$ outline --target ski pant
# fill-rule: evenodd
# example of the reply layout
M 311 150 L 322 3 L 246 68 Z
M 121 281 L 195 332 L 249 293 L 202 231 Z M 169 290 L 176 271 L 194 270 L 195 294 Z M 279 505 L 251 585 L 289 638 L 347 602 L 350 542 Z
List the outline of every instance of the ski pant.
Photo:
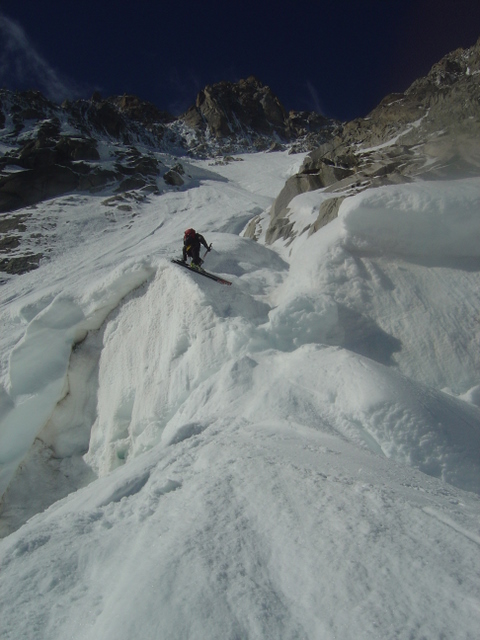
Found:
M 196 246 L 194 245 L 188 246 L 183 246 L 183 258 L 185 262 L 188 255 L 190 258 L 191 256 L 193 264 L 201 265 L 202 261 L 200 257 L 200 245 Z

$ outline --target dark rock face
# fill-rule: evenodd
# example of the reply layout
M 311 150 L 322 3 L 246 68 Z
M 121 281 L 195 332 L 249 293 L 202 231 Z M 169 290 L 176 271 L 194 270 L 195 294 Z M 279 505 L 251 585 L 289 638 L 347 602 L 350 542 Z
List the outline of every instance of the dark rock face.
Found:
M 34 253 L 29 249 L 22 251 L 20 255 L 10 256 L 9 254 L 13 252 L 21 246 L 21 234 L 25 232 L 27 228 L 25 222 L 27 217 L 15 215 L 9 217 L 5 216 L 0 216 L 0 252 L 8 257 L 0 258 L 0 271 L 12 275 L 19 275 L 38 267 L 41 258 L 43 258 L 43 254 L 39 253 Z
M 38 268 L 40 260 L 44 257 L 43 254 L 34 254 L 28 253 L 21 256 L 4 259 L 0 259 L 0 272 L 4 272 L 13 275 L 20 275 Z
M 97 161 L 101 159 L 97 149 L 97 145 L 96 141 L 90 138 L 76 138 L 63 136 L 59 140 L 55 147 L 55 148 L 59 155 L 59 159 L 72 162 L 81 160 L 92 161 Z
M 169 185 L 178 187 L 183 186 L 184 182 L 182 177 L 185 173 L 183 166 L 179 163 L 178 163 L 168 171 L 164 174 L 163 178 L 165 182 Z
M 152 146 L 158 132 L 147 131 L 139 122 L 153 121 L 157 118 L 169 119 L 152 105 L 127 96 L 107 101 L 96 97 L 90 101 L 78 101 L 72 104 L 66 102 L 62 107 L 52 104 L 37 92 L 30 92 L 15 94 L 3 90 L 0 104 L 4 134 L 3 138 L 11 148 L 0 160 L 0 212 L 7 212 L 79 189 L 93 191 L 116 182 L 121 190 L 138 189 L 149 185 L 153 190 L 161 166 L 152 153 L 139 152 L 129 141 L 133 140 Z M 98 145 L 102 141 L 112 144 L 120 142 L 121 146 L 112 147 L 116 159 L 114 171 L 101 162 Z
M 168 112 L 159 110 L 156 106 L 149 102 L 141 101 L 138 97 L 129 95 L 124 95 L 117 97 L 113 97 L 109 99 L 110 103 L 117 107 L 120 112 L 125 115 L 131 120 L 146 125 L 165 124 L 175 122 L 175 117 Z
M 387 95 L 368 116 L 345 124 L 339 134 L 320 146 L 307 157 L 299 174 L 288 181 L 272 207 L 270 225 L 266 235 L 268 242 L 292 237 L 288 205 L 295 196 L 307 190 L 323 189 L 324 193 L 332 193 L 331 200 L 323 203 L 317 220 L 308 231 L 312 233 L 332 219 L 338 212 L 341 201 L 337 193 L 347 191 L 351 194 L 373 187 L 417 180 L 456 179 L 480 174 L 480 40 L 468 50 L 460 49 L 449 54 L 432 67 L 428 75 L 415 81 L 404 93 Z
M 51 164 L 45 164 L 22 172 L 14 173 L 0 180 L 0 212 L 12 211 L 26 206 L 35 204 L 43 200 L 70 192 L 78 187 L 78 175 L 68 168 Z
M 82 160 L 97 161 L 100 157 L 93 139 L 71 138 L 63 137 L 53 138 L 40 137 L 27 143 L 21 150 L 19 155 L 17 164 L 23 168 L 30 169 L 54 165 L 65 165 L 74 161 Z
M 45 199 L 63 194 L 78 188 L 80 175 L 91 169 L 88 165 L 82 165 L 77 161 L 84 160 L 95 161 L 100 159 L 94 139 L 68 137 L 60 135 L 60 122 L 58 118 L 51 118 L 42 122 L 38 128 L 36 135 L 25 142 L 22 142 L 7 155 L 0 159 L 0 169 L 15 169 L 14 173 L 8 173 L 0 178 L 0 212 L 10 211 L 39 202 Z
M 254 150 L 267 150 L 273 142 L 282 143 L 299 142 L 298 150 L 303 150 L 300 144 L 300 140 L 313 148 L 315 144 L 330 138 L 337 124 L 318 114 L 303 112 L 287 112 L 270 88 L 252 76 L 236 83 L 222 82 L 208 86 L 198 94 L 195 104 L 180 119 L 197 134 L 199 147 L 208 147 L 207 141 L 209 136 L 213 137 L 218 145 L 225 153 L 232 152 L 236 148 L 249 147 Z M 309 141 L 304 140 L 310 135 Z
M 158 191 L 157 182 L 165 169 L 156 154 L 163 140 L 165 124 L 171 118 L 152 105 L 128 96 L 104 100 L 98 95 L 87 101 L 66 102 L 61 106 L 53 104 L 37 92 L 13 92 L 0 90 L 0 138 L 4 151 L 0 159 L 0 271 L 12 274 L 19 274 L 37 267 L 42 254 L 37 254 L 26 246 L 35 244 L 28 232 L 30 212 L 22 218 L 23 232 L 12 232 L 4 224 L 13 219 L 5 214 L 29 207 L 34 207 L 39 203 L 71 193 L 104 191 L 106 195 L 140 193 L 139 199 Z
M 285 136 L 285 128 L 286 114 L 283 107 L 268 87 L 263 87 L 256 78 L 251 77 L 238 83 L 224 82 L 208 86 L 198 94 L 195 106 L 190 108 L 184 118 L 185 122 L 195 128 L 209 129 L 216 138 L 224 138 L 234 133 L 250 133 L 272 135 L 276 133 Z

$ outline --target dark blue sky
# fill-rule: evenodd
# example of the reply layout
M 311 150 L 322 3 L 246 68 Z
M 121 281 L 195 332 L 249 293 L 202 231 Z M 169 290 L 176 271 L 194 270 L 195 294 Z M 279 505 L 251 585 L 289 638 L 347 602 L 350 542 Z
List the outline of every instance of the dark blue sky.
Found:
M 193 103 L 197 92 L 207 84 L 225 80 L 235 81 L 253 74 L 275 92 L 287 109 L 316 110 L 343 120 L 365 115 L 388 93 L 404 90 L 444 55 L 455 48 L 472 46 L 480 36 L 480 0 L 308 0 L 287 3 L 243 0 L 235 3 L 191 0 L 145 1 L 118 4 L 87 0 L 73 2 L 69 0 L 0 0 L 0 86 L 11 88 L 38 88 L 57 101 L 67 97 L 89 97 L 95 89 L 105 96 L 132 93 L 178 115 Z

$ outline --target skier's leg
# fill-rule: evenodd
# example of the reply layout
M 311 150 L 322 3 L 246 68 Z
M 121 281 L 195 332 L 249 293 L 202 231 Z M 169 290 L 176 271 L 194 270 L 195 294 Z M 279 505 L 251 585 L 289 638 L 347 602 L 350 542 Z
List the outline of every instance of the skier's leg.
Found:
M 203 262 L 200 257 L 200 247 L 193 247 L 192 250 L 192 264 L 193 264 L 199 267 L 201 266 Z

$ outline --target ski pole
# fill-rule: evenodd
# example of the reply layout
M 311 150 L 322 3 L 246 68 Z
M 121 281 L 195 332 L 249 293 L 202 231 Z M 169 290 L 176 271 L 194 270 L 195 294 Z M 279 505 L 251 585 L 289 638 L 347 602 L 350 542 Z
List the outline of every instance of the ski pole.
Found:
M 210 244 L 208 248 L 204 254 L 202 260 L 204 261 L 206 256 L 210 251 L 212 247 L 212 244 Z

